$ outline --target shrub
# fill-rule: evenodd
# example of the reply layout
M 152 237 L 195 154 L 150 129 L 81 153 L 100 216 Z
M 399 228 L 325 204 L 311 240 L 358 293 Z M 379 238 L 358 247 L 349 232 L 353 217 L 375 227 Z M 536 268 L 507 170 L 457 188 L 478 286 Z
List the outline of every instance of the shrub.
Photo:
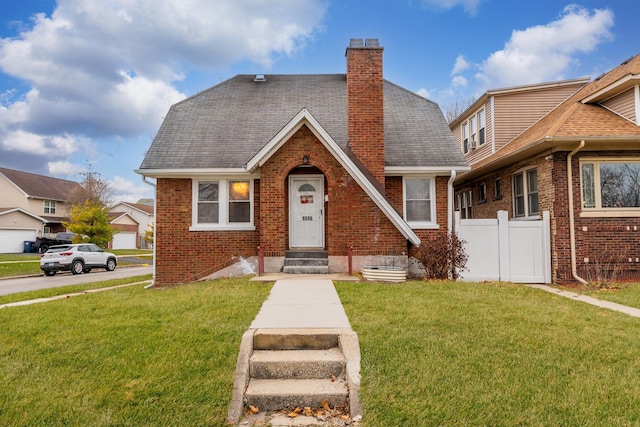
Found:
M 468 257 L 464 249 L 465 241 L 460 240 L 456 233 L 440 232 L 434 239 L 424 242 L 413 255 L 414 260 L 417 261 L 419 267 L 424 273 L 425 278 L 434 279 L 457 279 L 459 275 L 465 268 Z

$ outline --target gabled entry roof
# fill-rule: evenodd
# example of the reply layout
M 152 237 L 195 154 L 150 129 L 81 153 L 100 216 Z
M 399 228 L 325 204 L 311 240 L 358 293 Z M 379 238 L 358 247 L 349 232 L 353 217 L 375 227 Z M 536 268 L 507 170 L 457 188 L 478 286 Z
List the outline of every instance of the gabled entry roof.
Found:
M 246 169 L 250 172 L 254 171 L 265 163 L 278 149 L 282 147 L 291 136 L 304 125 L 310 129 L 323 145 L 336 159 L 394 225 L 402 235 L 414 245 L 419 246 L 421 241 L 412 229 L 379 190 L 377 186 L 338 145 L 307 109 L 303 108 L 300 112 L 265 145 L 246 165 Z

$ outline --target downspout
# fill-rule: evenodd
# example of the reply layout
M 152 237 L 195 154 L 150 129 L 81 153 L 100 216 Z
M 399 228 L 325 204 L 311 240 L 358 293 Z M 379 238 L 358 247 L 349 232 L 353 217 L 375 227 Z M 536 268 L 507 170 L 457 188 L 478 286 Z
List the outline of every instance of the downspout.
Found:
M 453 227 L 453 202 L 454 198 L 453 183 L 457 175 L 456 170 L 452 169 L 451 171 L 451 175 L 448 181 L 448 191 L 447 195 L 448 207 L 448 233 L 451 234 Z
M 572 277 L 584 285 L 588 285 L 588 282 L 577 274 L 576 249 L 574 223 L 574 208 L 573 193 L 572 170 L 572 164 L 571 166 L 572 157 L 585 146 L 585 141 L 582 140 L 579 146 L 570 153 L 567 157 L 567 167 L 569 207 L 570 248 L 571 250 L 571 263 Z
M 153 257 L 152 276 L 152 280 L 150 284 L 145 286 L 145 289 L 153 288 L 155 283 L 156 271 L 156 238 L 157 206 L 157 190 L 156 192 L 157 186 L 152 182 L 147 180 L 147 177 L 143 175 L 142 177 L 142 181 L 149 186 L 153 187 L 154 191 L 154 221 L 153 234 L 154 232 L 153 239 L 154 242 L 153 247 Z

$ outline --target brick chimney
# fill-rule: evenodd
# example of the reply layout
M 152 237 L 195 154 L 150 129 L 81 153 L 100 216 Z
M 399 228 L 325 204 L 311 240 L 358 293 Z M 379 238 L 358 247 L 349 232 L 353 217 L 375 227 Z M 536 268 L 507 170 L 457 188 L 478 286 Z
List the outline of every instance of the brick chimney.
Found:
M 346 49 L 347 77 L 348 144 L 351 150 L 368 169 L 384 188 L 384 125 L 382 49 L 379 45 L 378 39 L 350 39 L 350 46 Z

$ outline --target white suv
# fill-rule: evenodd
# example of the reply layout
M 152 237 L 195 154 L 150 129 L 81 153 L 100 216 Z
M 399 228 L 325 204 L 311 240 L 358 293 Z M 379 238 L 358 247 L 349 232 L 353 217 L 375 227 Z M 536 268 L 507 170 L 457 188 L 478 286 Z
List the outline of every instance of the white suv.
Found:
M 50 247 L 47 252 L 41 255 L 40 268 L 46 276 L 53 276 L 59 271 L 70 271 L 74 274 L 86 273 L 90 272 L 92 268 L 103 268 L 108 271 L 112 271 L 116 268 L 117 262 L 116 256 L 112 253 L 106 252 L 95 244 L 85 243 L 75 244 L 59 245 Z

